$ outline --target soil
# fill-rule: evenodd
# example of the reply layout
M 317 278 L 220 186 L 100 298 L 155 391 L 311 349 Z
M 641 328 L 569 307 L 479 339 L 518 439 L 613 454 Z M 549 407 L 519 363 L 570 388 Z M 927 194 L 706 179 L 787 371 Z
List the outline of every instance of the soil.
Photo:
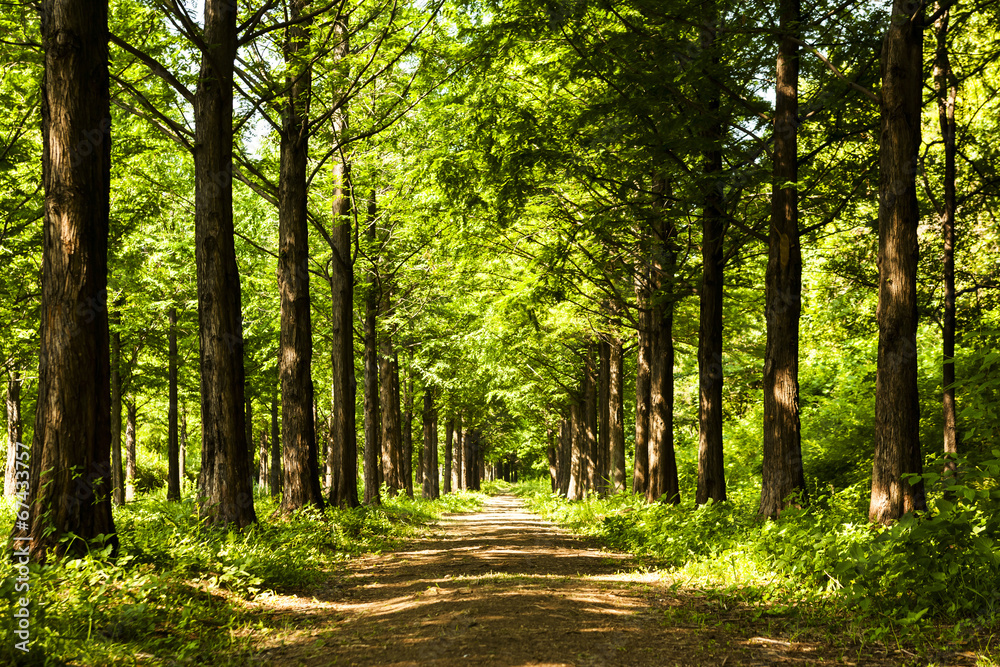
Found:
M 906 651 L 853 645 L 841 636 L 803 625 L 779 611 L 743 608 L 706 593 L 680 588 L 666 577 L 648 571 L 625 554 L 609 552 L 528 512 L 518 498 L 498 495 L 478 513 L 448 515 L 428 534 L 397 552 L 354 559 L 326 585 L 304 596 L 278 595 L 254 603 L 265 627 L 282 629 L 262 638 L 252 665 L 467 666 L 471 665 L 571 667 L 606 665 L 665 667 L 675 665 L 898 665 L 905 664 L 976 665 L 974 653 L 956 653 L 918 657 Z

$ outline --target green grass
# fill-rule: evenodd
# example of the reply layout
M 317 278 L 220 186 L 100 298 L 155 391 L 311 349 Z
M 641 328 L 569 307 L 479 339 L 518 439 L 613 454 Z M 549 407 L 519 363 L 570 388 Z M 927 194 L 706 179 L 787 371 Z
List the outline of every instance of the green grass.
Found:
M 6 561 L 0 568 L 0 596 L 5 602 L 0 623 L 0 664 L 108 665 L 127 664 L 243 664 L 248 657 L 254 635 L 261 631 L 243 602 L 273 593 L 305 590 L 329 576 L 341 562 L 353 555 L 390 549 L 444 512 L 473 511 L 483 504 L 483 494 L 458 493 L 433 502 L 403 497 L 385 499 L 382 507 L 301 511 L 288 518 L 275 515 L 276 502 L 263 492 L 254 498 L 259 523 L 242 531 L 219 530 L 200 523 L 194 501 L 166 502 L 162 489 L 113 511 L 121 547 L 117 560 L 110 559 L 110 548 L 95 543 L 87 557 L 42 566 L 30 565 L 31 651 L 26 655 L 15 649 L 13 609 L 21 593 L 15 592 L 14 568 Z M 4 499 L 0 518 L 5 526 L 13 523 L 13 503 Z
M 936 474 L 926 474 L 931 508 L 925 515 L 906 517 L 890 527 L 874 526 L 867 521 L 867 486 L 861 483 L 813 497 L 805 508 L 788 510 L 776 521 L 761 521 L 756 515 L 756 496 L 738 490 L 730 501 L 696 507 L 690 500 L 678 506 L 646 503 L 632 494 L 570 502 L 550 492 L 547 480 L 520 483 L 516 490 L 536 512 L 578 532 L 598 537 L 606 546 L 634 554 L 650 568 L 665 573 L 676 586 L 699 589 L 727 604 L 738 605 L 762 617 L 791 612 L 811 628 L 833 628 L 856 643 L 925 644 L 930 648 L 943 640 L 956 645 L 973 636 L 984 647 L 1000 628 L 1000 459 L 973 466 L 965 461 L 963 482 L 949 486 L 947 496 Z M 932 463 L 927 470 L 941 469 Z

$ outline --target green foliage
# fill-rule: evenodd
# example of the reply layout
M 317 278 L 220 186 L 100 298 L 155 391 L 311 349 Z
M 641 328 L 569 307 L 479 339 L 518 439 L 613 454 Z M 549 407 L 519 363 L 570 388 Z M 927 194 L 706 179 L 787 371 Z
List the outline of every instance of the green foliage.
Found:
M 115 520 L 121 542 L 117 560 L 110 557 L 111 547 L 95 541 L 87 557 L 30 567 L 32 658 L 58 664 L 65 660 L 87 665 L 131 664 L 138 651 L 158 658 L 198 664 L 242 664 L 247 656 L 250 618 L 242 601 L 314 584 L 331 576 L 334 566 L 351 555 L 390 548 L 444 511 L 470 511 L 482 504 L 482 494 L 461 493 L 433 502 L 403 497 L 387 499 L 383 506 L 352 509 L 303 510 L 285 518 L 274 513 L 278 505 L 264 493 L 254 499 L 259 517 L 270 517 L 243 531 L 220 530 L 200 522 L 194 501 L 166 502 L 162 490 L 115 510 Z M 20 654 L 13 647 L 13 610 L 20 593 L 14 591 L 16 572 L 8 561 L 0 571 L 0 595 L 4 610 L 0 619 L 0 663 L 18 660 Z M 4 500 L 0 521 L 13 522 L 14 503 Z
M 887 618 L 900 625 L 911 625 L 924 618 L 955 622 L 965 619 L 994 623 L 1000 614 L 1000 459 L 976 465 L 960 460 L 958 481 L 928 472 L 922 477 L 932 491 L 931 511 L 907 516 L 887 528 L 867 522 L 867 488 L 863 483 L 817 495 L 807 507 L 787 509 L 776 521 L 760 521 L 752 503 L 736 501 L 695 506 L 651 504 L 627 495 L 569 503 L 536 483 L 518 486 L 532 507 L 556 521 L 601 538 L 609 547 L 632 552 L 673 573 L 677 579 L 699 580 L 712 587 L 766 587 L 784 592 L 791 599 L 825 598 L 860 614 L 860 618 Z

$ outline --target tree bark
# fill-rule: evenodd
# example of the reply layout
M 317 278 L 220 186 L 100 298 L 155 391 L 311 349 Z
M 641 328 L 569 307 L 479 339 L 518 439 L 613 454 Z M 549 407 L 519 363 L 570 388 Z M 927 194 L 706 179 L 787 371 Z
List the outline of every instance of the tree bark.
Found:
M 122 389 L 121 366 L 121 349 L 120 332 L 116 331 L 110 334 L 111 394 L 111 423 L 112 497 L 114 505 L 121 506 L 124 502 L 124 476 L 122 454 Z
M 595 363 L 595 354 L 599 354 L 599 345 L 591 343 L 586 351 L 583 389 L 583 434 L 585 442 L 583 449 L 585 453 L 586 471 L 583 477 L 585 481 L 585 493 L 589 494 L 597 491 L 597 485 L 599 477 L 599 441 L 597 428 L 598 404 L 598 369 Z
M 402 462 L 406 492 L 408 497 L 413 498 L 414 494 L 413 487 L 413 472 L 412 468 L 413 454 L 412 424 L 413 420 L 413 382 L 412 355 L 406 376 L 404 404 L 405 408 L 402 418 L 402 441 L 403 455 Z
M 280 435 L 278 416 L 278 399 L 276 393 L 272 395 L 271 408 L 271 445 L 269 479 L 269 492 L 272 497 L 276 497 L 282 492 L 282 443 Z
M 464 436 L 462 428 L 462 421 L 461 412 L 456 419 L 456 436 L 455 459 L 455 484 L 456 490 L 465 490 L 463 457 L 464 445 Z
M 452 482 L 451 475 L 453 456 L 453 446 L 454 418 L 449 418 L 446 423 L 445 463 L 443 469 L 443 493 L 447 494 L 452 491 Z
M 205 0 L 203 34 L 205 43 L 194 106 L 196 137 L 193 151 L 195 168 L 195 230 L 200 342 L 202 445 L 202 466 L 199 478 L 203 513 L 213 523 L 244 527 L 256 521 L 245 432 L 244 391 L 245 384 L 240 279 L 235 253 L 232 198 L 233 102 L 233 69 L 237 46 L 237 0 Z
M 333 259 L 330 282 L 332 301 L 333 319 L 331 331 L 334 405 L 333 429 L 334 446 L 338 448 L 335 458 L 341 464 L 334 473 L 338 480 L 330 488 L 336 490 L 336 495 L 331 495 L 330 502 L 338 507 L 357 507 L 359 503 L 357 492 L 358 483 L 356 417 L 355 413 L 357 385 L 354 364 L 353 302 L 354 298 L 354 261 L 351 253 L 352 199 L 349 162 L 336 158 L 332 168 Z M 341 16 L 334 26 L 340 40 L 333 50 L 334 57 L 341 59 L 348 53 L 347 17 Z M 339 142 L 344 140 L 348 129 L 348 112 L 346 102 L 333 119 L 334 133 Z
M 940 214 L 943 239 L 944 306 L 943 319 L 943 449 L 946 459 L 945 476 L 954 476 L 956 469 L 955 458 L 958 454 L 957 419 L 955 399 L 955 374 L 954 355 L 956 332 L 956 297 L 955 274 L 956 218 L 957 205 L 956 194 L 956 107 L 958 84 L 950 63 L 949 44 L 949 10 L 945 10 L 935 24 L 936 52 L 934 71 L 934 83 L 937 100 L 939 121 L 944 147 L 945 164 L 943 209 Z M 943 5 L 938 1 L 937 8 Z
M 559 494 L 568 498 L 571 474 L 570 474 L 573 456 L 573 439 L 572 422 L 570 418 L 564 415 L 560 422 L 560 443 L 559 466 Z
M 179 484 L 181 492 L 183 493 L 186 481 L 187 437 L 187 431 L 186 408 L 182 403 L 180 412 L 179 447 Z
M 550 425 L 546 430 L 546 438 L 547 446 L 546 450 L 550 482 L 550 489 L 552 493 L 556 493 L 559 487 L 558 480 L 558 465 L 553 430 Z
M 382 462 L 384 477 L 389 493 L 395 495 L 406 490 L 402 460 L 402 438 L 398 370 L 391 332 L 385 330 L 379 338 L 379 370 L 381 418 L 382 429 L 381 439 Z M 384 288 L 382 298 L 382 312 L 384 317 L 389 318 L 392 314 L 391 297 L 389 291 Z
M 609 451 L 611 491 L 616 494 L 626 492 L 626 467 L 625 452 L 623 379 L 624 352 L 621 339 L 614 334 L 610 342 L 609 375 L 609 407 L 607 415 L 609 426 Z
M 654 222 L 656 251 L 652 271 L 656 289 L 650 319 L 650 392 L 647 503 L 659 500 L 679 505 L 680 495 L 674 445 L 674 382 L 673 375 L 675 354 L 673 339 L 674 287 L 676 267 L 676 251 L 674 246 L 675 226 L 662 215 L 662 199 L 654 207 L 660 214 Z M 657 178 L 653 188 L 661 197 L 665 191 L 665 182 Z
M 168 318 L 169 322 L 168 343 L 169 364 L 168 413 L 168 477 L 167 500 L 180 501 L 180 481 L 178 427 L 178 361 L 177 338 L 177 320 L 176 307 L 169 310 Z
M 126 465 L 125 488 L 125 503 L 135 501 L 137 472 L 136 457 L 136 451 L 137 405 L 135 397 L 125 401 L 127 414 L 126 419 L 125 442 Z
M 912 0 L 894 0 L 890 24 L 883 44 L 882 65 L 879 203 L 879 296 L 877 312 L 879 339 L 876 379 L 876 405 L 875 446 L 869 519 L 874 522 L 889 523 L 908 512 L 926 508 L 923 484 L 910 485 L 902 476 L 909 473 L 922 474 L 919 432 L 916 331 L 918 323 L 916 285 L 919 252 L 917 234 L 919 215 L 916 192 L 916 176 L 921 135 L 923 3 Z
M 610 343 L 606 336 L 602 335 L 598 348 L 599 354 L 597 409 L 598 434 L 597 465 L 597 492 L 603 496 L 607 496 L 610 488 L 610 364 L 611 347 Z
M 261 488 L 265 487 L 269 481 L 269 469 L 270 447 L 268 440 L 268 429 L 262 428 L 260 432 L 260 439 L 258 451 L 258 482 Z
M 584 483 L 585 465 L 584 461 L 585 431 L 582 400 L 572 403 L 570 410 L 570 454 L 569 475 L 566 496 L 568 500 L 581 500 L 584 495 Z
M 481 433 L 478 429 L 472 429 L 467 431 L 464 439 L 465 451 L 465 472 L 466 488 L 469 490 L 480 490 L 479 461 L 479 452 Z
M 18 443 L 22 442 L 22 432 L 21 397 L 22 379 L 19 369 L 10 369 L 7 382 L 6 405 L 6 427 L 7 452 L 4 487 L 4 495 L 9 497 L 15 495 L 17 491 L 17 465 Z
M 18 493 L 26 489 L 30 521 L 14 523 L 13 538 L 30 538 L 30 553 L 36 561 L 68 551 L 79 555 L 90 549 L 87 541 L 99 534 L 109 535 L 115 552 L 118 544 L 111 512 L 109 323 L 107 309 L 107 254 L 110 190 L 111 119 L 109 101 L 107 3 L 78 0 L 43 0 L 41 7 L 41 33 L 44 56 L 42 104 L 44 206 L 38 395 L 27 485 L 18 484 Z M 67 533 L 83 538 L 63 543 Z
M 704 137 L 708 147 L 704 153 L 702 170 L 707 187 L 703 207 L 703 226 L 702 247 L 703 273 L 701 287 L 698 361 L 699 365 L 699 428 L 698 477 L 695 503 L 702 504 L 709 500 L 720 501 L 727 499 L 723 452 L 722 390 L 723 386 L 723 337 L 722 332 L 724 255 L 723 246 L 725 227 L 724 193 L 720 179 L 723 177 L 722 146 L 724 127 L 720 117 L 721 109 L 720 92 L 717 86 L 711 86 L 708 95 L 708 127 Z M 702 47 L 711 54 L 714 65 L 719 63 L 714 28 L 705 28 L 702 33 Z
M 316 427 L 313 412 L 313 390 L 311 373 L 312 345 L 307 208 L 309 98 L 311 93 L 312 69 L 302 54 L 308 51 L 310 20 L 300 21 L 309 0 L 289 0 L 289 18 L 295 24 L 288 28 L 284 46 L 284 59 L 290 74 L 286 80 L 287 96 L 282 112 L 282 129 L 280 133 L 278 286 L 280 295 L 280 337 L 279 374 L 281 386 L 282 437 L 284 488 L 280 510 L 287 514 L 307 505 L 323 507 L 323 497 L 319 479 Z
M 798 369 L 802 261 L 799 238 L 797 188 L 793 185 L 798 181 L 797 153 L 798 77 L 799 73 L 798 38 L 800 15 L 800 0 L 778 0 L 780 31 L 776 72 L 774 155 L 769 253 L 765 279 L 765 315 L 767 330 L 763 375 L 764 401 L 762 488 L 758 514 L 763 517 L 776 517 L 788 505 L 794 493 L 804 501 L 805 483 L 802 462 L 800 430 Z
M 422 419 L 423 425 L 423 447 L 424 459 L 422 487 L 423 497 L 429 499 L 439 498 L 437 476 L 436 411 L 434 401 L 433 388 L 427 386 L 424 391 Z
M 635 446 L 633 478 L 633 493 L 638 495 L 647 493 L 649 474 L 649 436 L 651 393 L 651 314 L 649 306 L 650 295 L 649 286 L 649 272 L 647 267 L 641 266 L 636 268 L 635 289 L 637 304 L 637 351 L 635 393 L 636 412 L 635 423 Z
M 381 504 L 379 484 L 379 455 L 381 446 L 378 370 L 378 350 L 376 320 L 379 304 L 379 289 L 377 269 L 373 266 L 370 272 L 365 303 L 364 336 L 364 430 L 365 434 L 364 473 L 365 486 L 364 501 L 366 505 Z M 372 190 L 369 200 L 368 209 L 369 224 L 366 233 L 370 245 L 374 245 L 376 237 L 375 221 L 377 210 L 375 190 Z

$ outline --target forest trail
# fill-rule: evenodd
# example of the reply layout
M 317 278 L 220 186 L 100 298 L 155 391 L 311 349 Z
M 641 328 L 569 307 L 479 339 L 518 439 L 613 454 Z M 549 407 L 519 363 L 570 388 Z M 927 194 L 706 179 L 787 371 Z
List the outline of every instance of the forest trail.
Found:
M 288 628 L 262 644 L 251 665 L 468 666 L 618 666 L 831 664 L 876 665 L 904 663 L 905 656 L 871 655 L 791 639 L 781 633 L 781 620 L 746 609 L 733 608 L 693 592 L 673 590 L 657 574 L 644 574 L 627 555 L 604 551 L 527 511 L 520 500 L 510 495 L 492 497 L 479 513 L 448 515 L 426 536 L 393 553 L 357 558 L 323 590 L 309 591 L 313 599 L 279 595 L 261 603 L 260 613 Z

